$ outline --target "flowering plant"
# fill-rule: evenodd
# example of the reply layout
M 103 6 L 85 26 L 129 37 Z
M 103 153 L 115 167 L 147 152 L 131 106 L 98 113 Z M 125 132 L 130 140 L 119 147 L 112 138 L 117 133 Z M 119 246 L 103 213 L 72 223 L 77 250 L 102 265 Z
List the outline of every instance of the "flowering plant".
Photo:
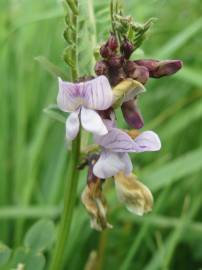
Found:
M 149 151 L 158 151 L 161 147 L 161 143 L 157 134 L 152 131 L 145 131 L 141 133 L 137 130 L 144 126 L 143 118 L 138 107 L 137 100 L 138 96 L 145 91 L 145 85 L 149 78 L 157 78 L 170 75 L 178 71 L 182 67 L 182 62 L 178 60 L 168 60 L 164 61 L 154 60 L 130 60 L 131 55 L 141 44 L 153 20 L 151 19 L 143 25 L 138 24 L 130 17 L 126 17 L 119 11 L 114 14 L 112 6 L 112 31 L 107 41 L 100 47 L 99 56 L 95 66 L 95 72 L 97 76 L 89 80 L 84 79 L 79 82 L 66 82 L 59 78 L 59 91 L 57 99 L 58 106 L 63 112 L 71 112 L 66 121 L 66 138 L 69 140 L 74 140 L 78 134 L 81 125 L 87 131 L 92 133 L 97 148 L 93 151 L 87 152 L 84 157 L 84 165 L 88 165 L 88 173 L 87 186 L 82 194 L 82 201 L 91 217 L 91 225 L 94 229 L 101 230 L 107 227 L 113 227 L 107 222 L 106 215 L 107 208 L 106 201 L 102 193 L 102 187 L 104 180 L 113 177 L 119 199 L 123 202 L 130 211 L 138 215 L 142 215 L 152 209 L 153 199 L 151 192 L 146 186 L 137 180 L 135 175 L 132 174 L 133 166 L 128 154 Z M 129 126 L 136 129 L 131 132 L 119 129 L 116 124 L 116 115 L 115 110 L 120 106 L 125 119 Z M 80 168 L 84 168 L 83 164 Z
M 101 188 L 106 180 L 110 178 L 114 180 L 118 198 L 130 212 L 140 215 L 151 211 L 153 204 L 153 197 L 151 191 L 133 175 L 133 165 L 130 158 L 129 153 L 138 153 L 148 151 L 158 151 L 161 147 L 160 139 L 154 131 L 139 131 L 145 124 L 138 105 L 139 96 L 146 91 L 145 86 L 150 78 L 159 78 L 176 73 L 182 66 L 182 62 L 178 60 L 167 60 L 163 61 L 150 59 L 133 59 L 133 54 L 142 43 L 154 19 L 149 20 L 143 24 L 136 23 L 132 17 L 123 15 L 121 8 L 113 6 L 113 0 L 111 4 L 111 17 L 112 25 L 108 40 L 100 46 L 99 52 L 95 53 L 96 61 L 94 70 L 96 75 L 88 77 L 79 77 L 77 66 L 78 61 L 77 42 L 77 31 L 78 1 L 65 0 L 72 12 L 70 18 L 66 16 L 66 27 L 63 38 L 71 45 L 64 50 L 64 60 L 70 67 L 73 81 L 69 82 L 59 77 L 59 90 L 57 98 L 57 104 L 59 109 L 70 114 L 66 120 L 66 138 L 72 146 L 70 175 L 68 180 L 63 213 L 52 269 L 56 269 L 60 264 L 60 257 L 65 245 L 64 239 L 68 239 L 78 179 L 78 170 L 88 166 L 87 184 L 81 196 L 81 200 L 90 216 L 91 227 L 100 231 L 106 228 L 113 228 L 107 220 L 107 203 Z M 81 149 L 80 144 L 81 127 L 93 135 L 94 144 Z M 132 130 L 124 130 L 118 127 L 116 111 L 120 107 L 122 111 L 123 117 Z

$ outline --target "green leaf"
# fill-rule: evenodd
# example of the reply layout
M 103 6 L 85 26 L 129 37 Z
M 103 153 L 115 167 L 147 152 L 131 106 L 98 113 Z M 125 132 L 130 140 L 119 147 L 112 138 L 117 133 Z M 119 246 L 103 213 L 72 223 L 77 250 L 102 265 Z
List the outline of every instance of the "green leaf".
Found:
M 176 78 L 177 77 L 187 82 L 192 84 L 197 87 L 202 87 L 202 79 L 201 74 L 202 72 L 189 67 L 185 67 L 185 65 L 180 72 L 176 74 Z
M 159 48 L 157 52 L 152 55 L 154 55 L 158 58 L 162 58 L 170 56 L 177 50 L 179 49 L 192 37 L 202 28 L 202 19 L 200 18 L 192 24 L 187 28 L 179 33 L 173 38 L 169 40 L 169 41 L 164 47 L 160 48 Z
M 40 220 L 33 225 L 26 234 L 24 241 L 24 245 L 29 248 L 33 251 L 37 251 L 40 252 L 47 249 L 48 248 L 52 245 L 55 239 L 56 233 L 54 224 L 51 220 L 47 220 L 43 219 L 45 220 Z
M 49 105 L 48 107 L 43 110 L 49 117 L 53 119 L 62 123 L 65 123 L 66 121 L 66 117 L 65 117 L 63 112 L 59 110 L 59 108 L 57 106 L 57 105 L 52 104 L 54 105 Z
M 202 161 L 201 160 L 202 152 L 202 148 L 197 149 L 188 153 L 187 153 L 173 161 L 163 166 L 159 169 L 144 175 L 145 183 L 153 190 L 151 191 L 156 191 L 160 189 L 173 183 L 181 178 L 186 176 L 187 177 L 196 172 L 201 170 Z
M 19 269 L 19 266 L 22 265 L 22 269 L 29 270 L 43 270 L 45 265 L 45 258 L 42 254 L 38 253 L 38 254 L 30 250 L 26 250 L 26 249 L 22 247 L 18 247 L 20 248 L 17 248 L 14 254 L 13 260 L 11 265 L 12 269 Z
M 5 245 L 1 243 L 0 244 L 0 266 L 5 265 L 8 261 L 10 257 L 11 253 L 11 249 Z
M 66 75 L 59 67 L 54 64 L 49 60 L 46 57 L 42 56 L 37 56 L 36 58 L 35 56 L 35 60 L 36 60 L 50 73 L 54 76 L 59 77 L 60 77 L 64 80 L 67 80 L 67 76 Z

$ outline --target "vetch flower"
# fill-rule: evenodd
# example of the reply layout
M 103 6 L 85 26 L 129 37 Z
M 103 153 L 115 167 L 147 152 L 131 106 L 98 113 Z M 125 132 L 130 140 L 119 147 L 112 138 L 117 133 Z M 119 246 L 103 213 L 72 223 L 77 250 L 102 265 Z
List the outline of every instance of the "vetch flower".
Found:
M 142 216 L 143 214 L 148 212 L 152 210 L 153 202 L 153 197 L 151 191 L 144 184 L 140 182 L 134 174 L 130 174 L 127 176 L 122 172 L 120 172 L 114 176 L 115 184 L 116 189 L 118 197 L 121 202 L 125 204 L 127 209 L 134 214 Z
M 116 128 L 111 128 L 107 134 L 103 136 L 95 136 L 95 142 L 102 147 L 102 151 L 98 160 L 94 165 L 93 172 L 97 177 L 105 179 L 113 176 L 122 171 L 127 175 L 131 173 L 133 166 L 128 153 L 133 152 L 158 151 L 161 147 L 161 143 L 159 138 L 157 134 L 152 131 L 146 131 L 137 136 L 134 140 L 126 133 Z
M 70 114 L 66 121 L 66 135 L 68 139 L 73 140 L 77 136 L 80 127 L 80 123 L 85 130 L 93 133 L 99 135 L 105 135 L 108 131 L 101 118 L 95 110 L 106 110 L 111 106 L 113 98 L 112 90 L 107 78 L 104 76 L 100 76 L 96 78 L 85 82 L 76 83 L 66 82 L 59 78 L 59 92 L 57 98 L 57 102 L 60 109 L 65 112 L 70 112 Z

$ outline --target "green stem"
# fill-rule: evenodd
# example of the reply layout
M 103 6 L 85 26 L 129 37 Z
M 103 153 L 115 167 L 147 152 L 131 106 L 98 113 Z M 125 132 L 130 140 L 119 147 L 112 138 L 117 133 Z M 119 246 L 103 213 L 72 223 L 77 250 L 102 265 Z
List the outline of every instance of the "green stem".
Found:
M 73 214 L 74 207 L 76 199 L 77 192 L 77 188 L 79 176 L 79 171 L 77 168 L 79 160 L 80 152 L 80 132 L 79 134 L 72 144 L 72 150 L 70 156 L 70 164 L 68 174 L 68 182 L 67 180 L 64 196 L 64 209 L 62 214 L 61 223 L 60 222 L 56 246 L 53 255 L 51 264 L 50 269 L 53 270 L 58 270 L 63 268 L 64 260 L 65 247 L 67 242 L 68 242 Z M 72 13 L 72 23 L 74 26 L 75 31 L 72 34 L 72 38 L 75 45 L 71 55 L 74 65 L 71 69 L 72 81 L 77 80 L 78 76 L 78 64 L 77 57 L 78 59 L 77 48 L 77 19 L 78 13 Z M 78 8 L 78 4 L 77 0 L 75 0 L 71 3 L 75 4 L 75 7 Z
M 77 169 L 78 161 L 80 150 L 80 135 L 78 135 L 77 140 L 76 138 L 74 142 L 73 140 L 71 156 L 70 169 L 68 176 L 68 180 L 66 186 L 64 196 L 64 210 L 63 210 L 61 222 L 59 228 L 57 241 L 54 254 L 53 255 L 52 263 L 50 268 L 51 270 L 55 270 L 62 269 L 63 265 L 65 246 L 68 241 L 71 225 L 73 213 L 76 197 L 78 181 L 79 176 L 79 172 Z

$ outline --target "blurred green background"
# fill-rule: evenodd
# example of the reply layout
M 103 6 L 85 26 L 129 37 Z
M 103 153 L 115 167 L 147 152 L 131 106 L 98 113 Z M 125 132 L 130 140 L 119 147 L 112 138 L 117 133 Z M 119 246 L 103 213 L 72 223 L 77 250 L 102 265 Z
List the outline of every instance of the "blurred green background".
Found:
M 80 201 L 80 194 L 86 183 L 86 172 L 82 172 L 80 177 L 78 195 L 71 232 L 71 240 L 67 244 L 65 252 L 65 269 L 78 270 L 118 269 L 122 270 L 193 269 L 202 269 L 202 194 L 202 68 L 202 0 L 133 0 L 123 1 L 125 12 L 133 16 L 138 21 L 142 22 L 151 17 L 158 18 L 142 47 L 145 55 L 134 55 L 134 59 L 148 57 L 159 59 L 180 59 L 184 61 L 184 69 L 174 76 L 150 81 L 147 85 L 147 91 L 140 99 L 140 105 L 146 124 L 144 129 L 152 129 L 160 135 L 162 142 L 162 150 L 158 153 L 146 153 L 133 155 L 135 171 L 139 178 L 151 188 L 155 199 L 155 205 L 152 213 L 140 218 L 132 215 L 118 202 L 112 181 L 106 184 L 105 193 L 108 199 L 109 211 L 108 220 L 114 225 L 114 229 L 99 233 L 90 229 L 88 217 Z M 26 232 L 39 218 L 52 218 L 57 226 L 59 219 L 65 183 L 68 179 L 68 157 L 64 134 L 64 124 L 52 119 L 42 111 L 45 107 L 56 102 L 57 88 L 57 79 L 43 69 L 35 57 L 42 55 L 60 67 L 69 75 L 69 69 L 63 62 L 61 55 L 65 45 L 62 35 L 64 27 L 64 15 L 62 2 L 54 0 L 0 0 L 0 169 L 0 241 L 9 246 L 15 255 L 15 249 L 22 244 Z M 81 0 L 80 17 L 79 68 L 80 75 L 90 74 L 93 69 L 93 48 L 107 38 L 110 29 L 109 0 Z M 45 252 L 47 270 L 52 248 Z M 119 116 L 119 126 L 125 127 L 121 118 Z M 35 265 L 24 269 L 37 269 Z M 0 269 L 11 269 L 1 265 Z

